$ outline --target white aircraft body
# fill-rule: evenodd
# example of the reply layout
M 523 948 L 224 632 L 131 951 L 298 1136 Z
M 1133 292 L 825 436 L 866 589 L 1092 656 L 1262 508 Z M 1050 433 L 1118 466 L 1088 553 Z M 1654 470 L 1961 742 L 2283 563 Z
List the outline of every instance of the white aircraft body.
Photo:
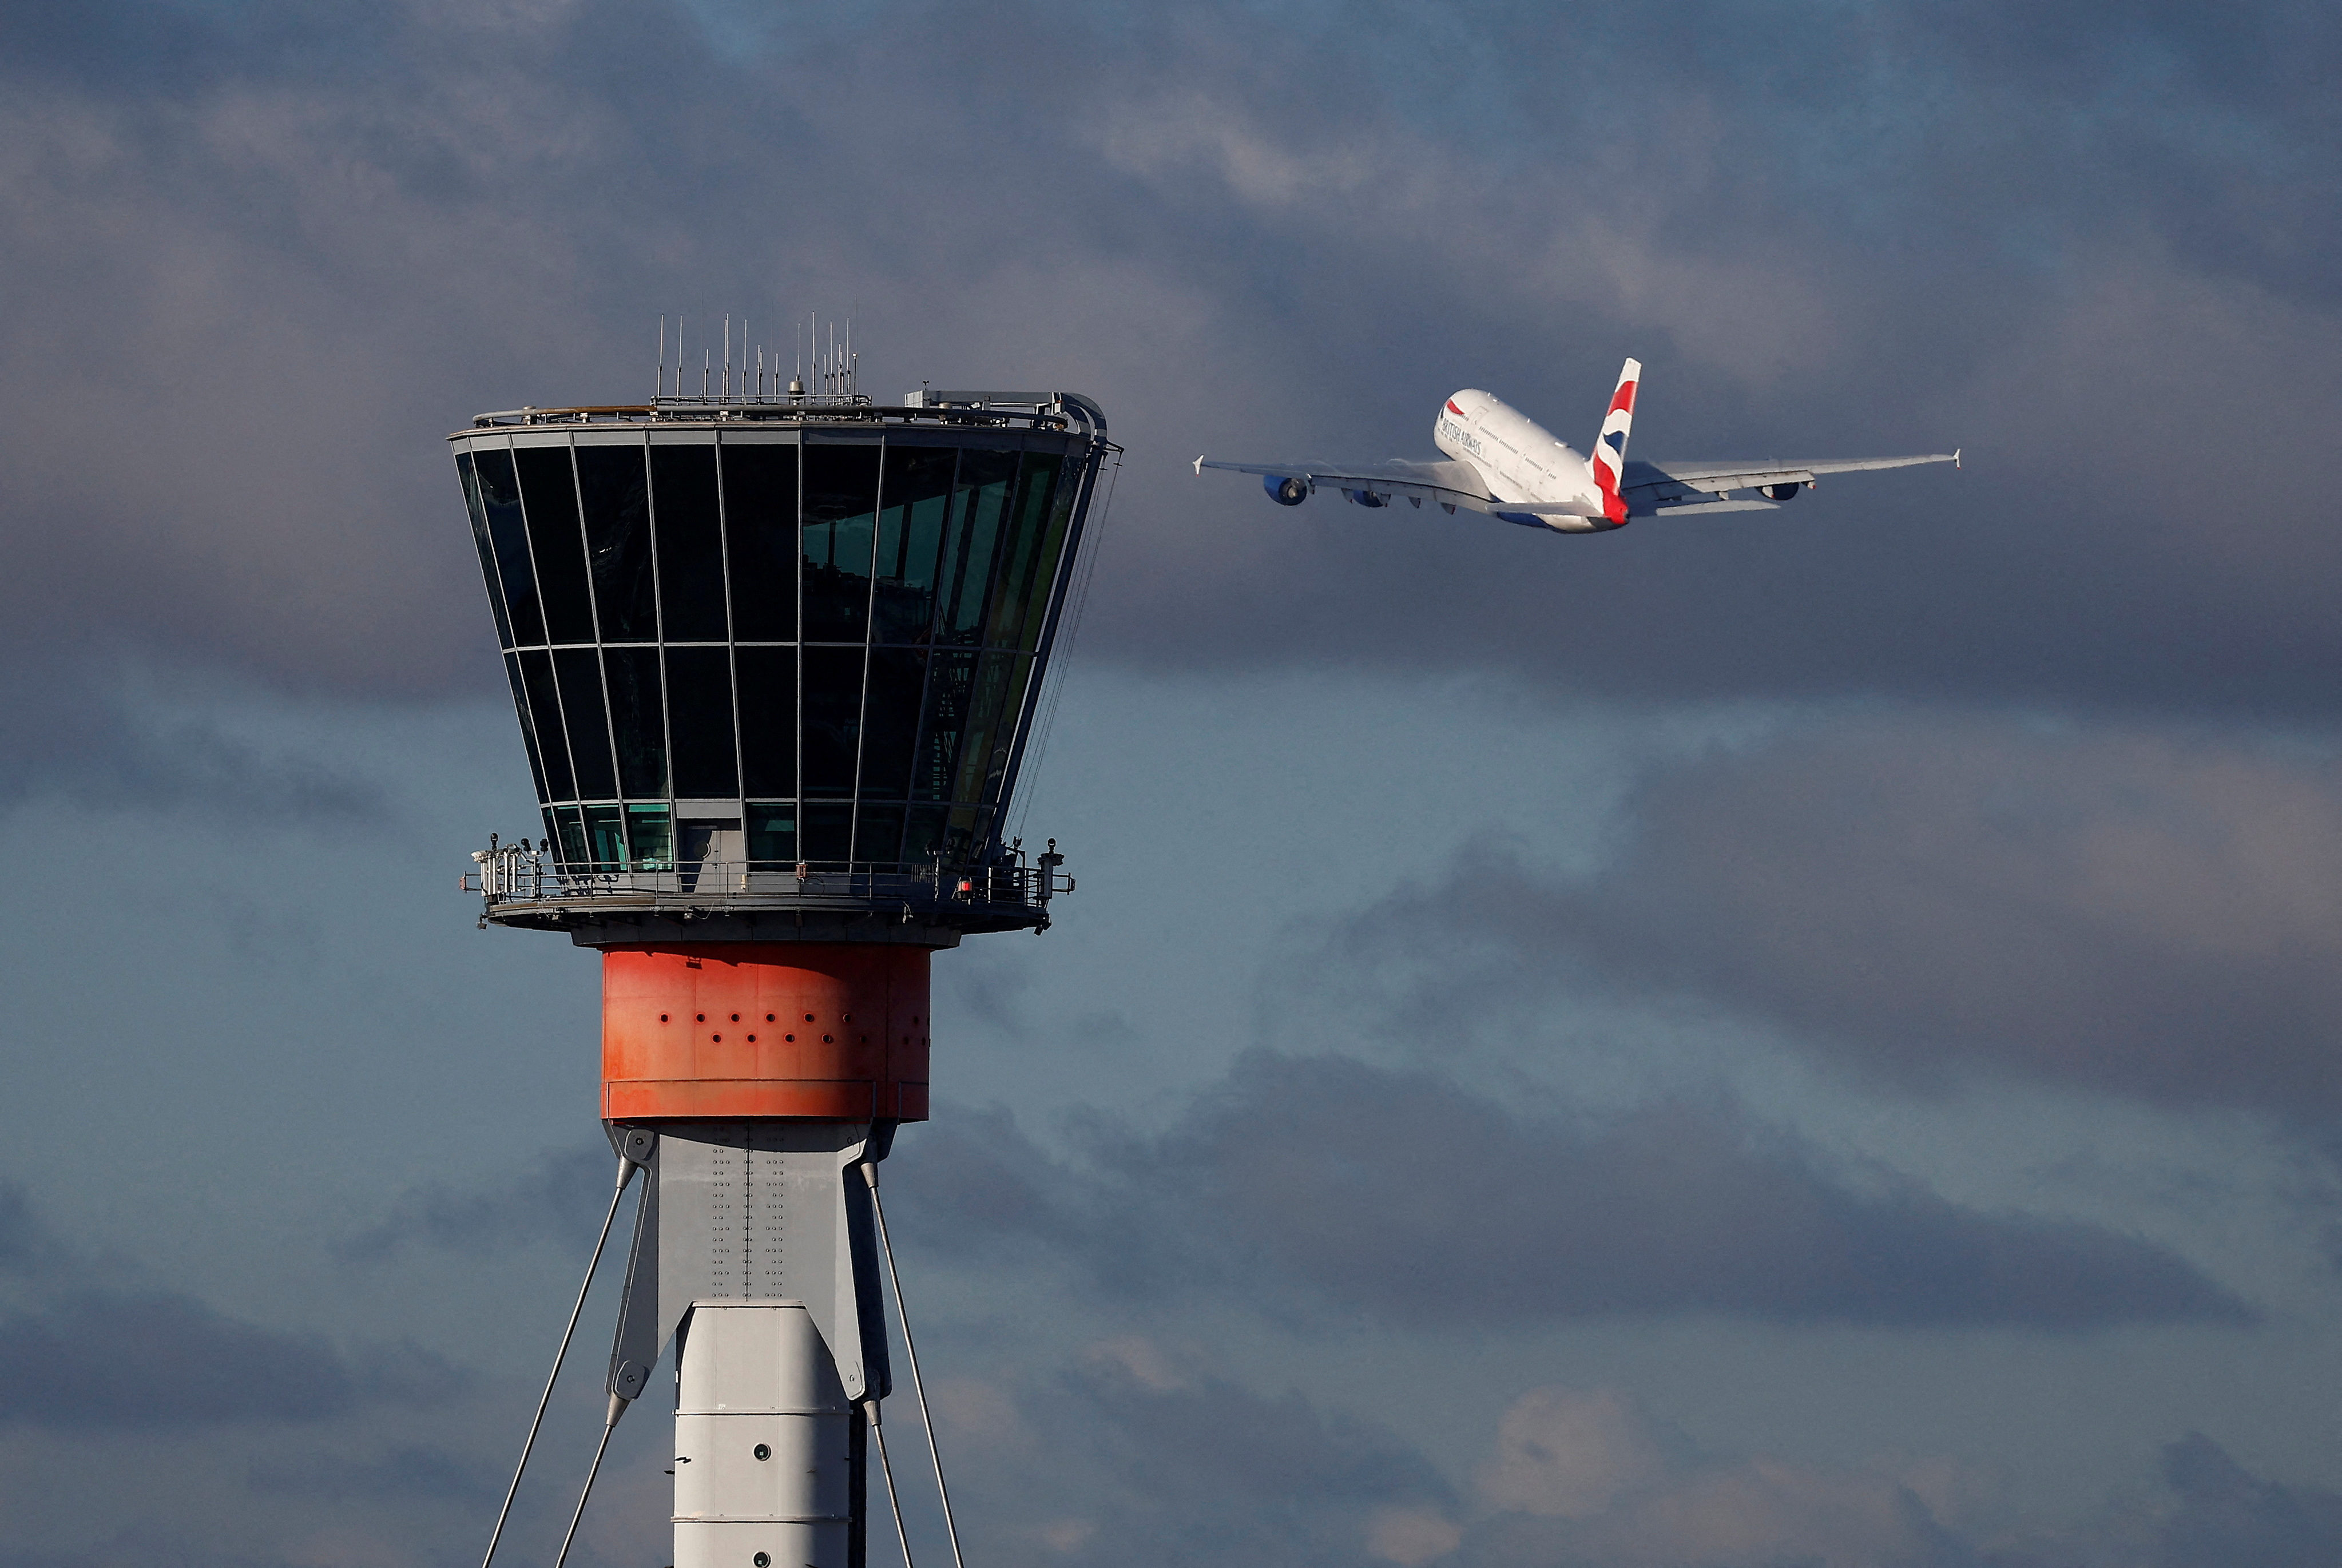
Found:
M 1823 461 L 1629 462 L 1626 454 L 1642 366 L 1626 359 L 1590 457 L 1582 455 L 1532 420 L 1486 391 L 1462 390 L 1446 400 L 1434 424 L 1434 441 L 1448 460 L 1341 464 L 1231 463 L 1197 458 L 1194 466 L 1261 474 L 1268 495 L 1282 505 L 1297 505 L 1323 484 L 1336 486 L 1354 504 L 1377 508 L 1402 495 L 1417 507 L 1431 499 L 1451 514 L 1461 506 L 1519 524 L 1569 534 L 1611 531 L 1637 517 L 1771 509 L 1815 484 L 1819 474 L 1949 462 L 1957 465 L 1960 453 Z

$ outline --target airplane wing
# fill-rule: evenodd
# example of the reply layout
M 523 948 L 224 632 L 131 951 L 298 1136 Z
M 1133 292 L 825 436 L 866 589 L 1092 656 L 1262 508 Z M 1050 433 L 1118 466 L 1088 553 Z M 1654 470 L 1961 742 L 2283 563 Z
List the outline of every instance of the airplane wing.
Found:
M 1580 507 L 1546 504 L 1498 502 L 1490 494 L 1477 468 L 1463 459 L 1424 462 L 1392 460 L 1376 463 L 1323 464 L 1311 462 L 1278 464 L 1247 464 L 1208 460 L 1199 455 L 1194 465 L 1198 475 L 1206 468 L 1303 481 L 1313 489 L 1320 485 L 1370 494 L 1385 500 L 1402 495 L 1417 504 L 1430 499 L 1451 510 L 1458 506 L 1477 511 L 1561 515 L 1580 511 Z
M 1948 462 L 1957 464 L 1960 453 L 1845 460 L 1791 461 L 1776 459 L 1736 462 L 1627 462 L 1620 491 L 1629 504 L 1629 515 L 1665 515 L 1773 508 L 1778 502 L 1759 499 L 1726 500 L 1731 491 L 1787 484 L 1813 485 L 1818 474 L 1885 469 Z

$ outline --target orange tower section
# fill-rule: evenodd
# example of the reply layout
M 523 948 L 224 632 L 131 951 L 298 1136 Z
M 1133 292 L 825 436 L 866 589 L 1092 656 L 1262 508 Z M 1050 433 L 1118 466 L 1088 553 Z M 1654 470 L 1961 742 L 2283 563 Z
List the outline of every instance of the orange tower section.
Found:
M 603 1116 L 613 1123 L 792 1117 L 857 1122 L 926 1120 L 928 1114 L 929 949 L 924 946 L 827 943 L 759 944 L 733 942 L 676 947 L 618 946 L 603 949 Z

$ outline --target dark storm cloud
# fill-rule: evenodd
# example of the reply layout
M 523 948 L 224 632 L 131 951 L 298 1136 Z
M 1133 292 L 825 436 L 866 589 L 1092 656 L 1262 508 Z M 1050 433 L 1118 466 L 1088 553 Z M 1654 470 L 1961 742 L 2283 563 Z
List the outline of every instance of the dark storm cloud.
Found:
M 2152 1243 L 2096 1226 L 1961 1208 L 1911 1181 L 1872 1171 L 1833 1170 L 1814 1149 L 1721 1107 L 1666 1104 L 1607 1120 L 1509 1109 L 1429 1074 L 1392 1074 L 1352 1061 L 1252 1054 L 1158 1138 L 1094 1127 L 1082 1165 L 1056 1168 L 1004 1118 L 966 1118 L 903 1144 L 905 1212 L 929 1247 L 1058 1258 L 1116 1292 L 1142 1293 L 1238 1280 L 1276 1300 L 1416 1327 L 1517 1324 L 1585 1316 L 1709 1313 L 1769 1321 L 1913 1326 L 2006 1324 L 2068 1331 L 2140 1322 L 2247 1323 L 2254 1313 L 2189 1264 Z
M 1956 1083 L 1980 1067 L 2187 1105 L 2238 1105 L 2321 1120 L 2342 1109 L 2342 772 L 2322 756 L 2152 732 L 2073 734 L 1963 719 L 1885 718 L 1788 730 L 1765 743 L 1653 768 L 1629 799 L 1626 845 L 1593 877 L 1566 879 L 1532 869 L 1513 848 L 1483 844 L 1439 886 L 1402 891 L 1341 937 L 1366 984 L 1386 976 L 1396 1016 L 1439 1018 L 1466 999 L 1531 1006 L 1570 991 L 1696 999 L 1759 1020 L 1865 1074 L 1921 1087 Z
M 638 392 L 657 310 L 762 314 L 861 303 L 874 378 L 1077 382 L 1106 399 L 1132 450 L 1086 650 L 1157 666 L 1306 661 L 1498 668 L 1548 688 L 1656 700 L 1728 693 L 1884 691 L 2325 715 L 2338 635 L 2316 585 L 2342 565 L 2325 513 L 2326 416 L 2342 375 L 2331 211 L 2337 23 L 2314 7 L 1992 9 L 1949 23 L 1928 6 L 954 8 L 761 15 L 619 5 L 412 5 L 324 17 L 304 7 L 81 7 L 5 21 L 0 249 L 19 304 L 0 331 L 11 559 L 0 614 L 21 644 L 70 629 L 303 688 L 372 695 L 490 688 L 495 671 L 439 434 L 476 409 Z M 1579 436 L 1627 350 L 1650 365 L 1636 450 L 1651 456 L 1971 447 L 1973 472 L 1839 480 L 1786 512 L 1576 539 L 1316 503 L 1294 514 L 1178 467 L 1196 449 L 1421 451 L 1428 409 L 1459 381 L 1487 385 Z
M 235 1319 L 181 1292 L 127 1288 L 108 1277 L 110 1271 L 66 1246 L 32 1210 L 20 1188 L 0 1184 L 0 1287 L 10 1300 L 0 1310 L 0 1345 L 6 1345 L 11 1372 L 0 1383 L 0 1425 L 20 1424 L 62 1433 L 133 1433 L 260 1421 L 318 1422 L 371 1406 L 430 1404 L 443 1400 L 456 1373 L 445 1361 L 410 1345 L 375 1346 L 351 1354 L 315 1333 L 288 1332 Z
M 485 1186 L 434 1182 L 402 1193 L 382 1218 L 368 1223 L 337 1246 L 337 1252 L 348 1262 L 378 1262 L 393 1259 L 413 1246 L 428 1245 L 467 1255 L 502 1254 L 541 1240 L 586 1249 L 610 1199 L 616 1161 L 605 1145 L 584 1145 L 544 1153 L 524 1167 Z
M 45 1311 L 13 1313 L 0 1320 L 0 1338 L 20 1360 L 0 1390 L 0 1421 L 24 1422 L 59 1430 L 188 1426 L 255 1419 L 305 1421 L 342 1414 L 356 1403 L 355 1383 L 341 1357 L 319 1336 L 282 1333 L 235 1322 L 183 1295 L 81 1293 L 65 1297 Z

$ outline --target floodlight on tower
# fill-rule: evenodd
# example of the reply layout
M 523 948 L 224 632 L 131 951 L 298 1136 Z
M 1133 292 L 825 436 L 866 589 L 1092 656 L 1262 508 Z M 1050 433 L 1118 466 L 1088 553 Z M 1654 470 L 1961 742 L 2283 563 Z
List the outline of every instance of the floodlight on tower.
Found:
M 676 1568 L 863 1568 L 867 1533 L 866 1455 L 892 1383 L 881 1281 L 892 1270 L 876 1174 L 901 1124 L 928 1116 L 931 954 L 976 933 L 1047 928 L 1053 897 L 1072 890 L 1055 846 L 1032 857 L 1003 835 L 1102 471 L 1116 449 L 1097 404 L 1074 393 L 920 392 L 883 406 L 856 391 L 850 347 L 816 355 L 815 388 L 727 374 L 716 394 L 684 396 L 680 334 L 670 376 L 663 323 L 658 394 L 647 404 L 485 414 L 450 437 L 541 810 L 541 831 L 479 851 L 465 885 L 483 896 L 482 924 L 559 932 L 602 954 L 602 1118 L 619 1161 L 603 1239 L 641 1174 L 609 1375 L 602 1445 L 672 1344 L 677 1377 L 673 1521 Z M 534 1423 L 489 1544 L 493 1557 L 537 1429 Z

